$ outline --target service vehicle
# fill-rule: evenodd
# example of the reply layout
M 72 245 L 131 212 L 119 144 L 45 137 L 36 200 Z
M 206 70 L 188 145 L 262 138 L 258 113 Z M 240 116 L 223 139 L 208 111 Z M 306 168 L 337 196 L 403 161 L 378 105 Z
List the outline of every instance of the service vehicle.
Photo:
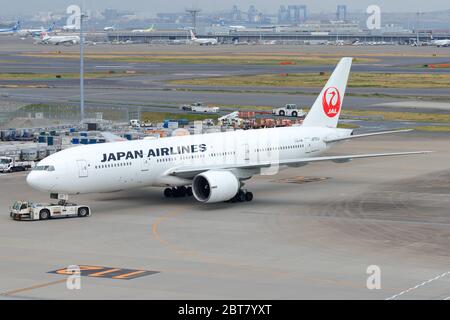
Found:
M 201 102 L 197 102 L 190 105 L 183 105 L 180 110 L 187 111 L 202 113 L 218 113 L 220 109 L 219 107 L 214 107 L 206 106 Z
M 285 106 L 281 108 L 277 108 L 272 110 L 272 114 L 282 116 L 302 117 L 306 116 L 306 112 L 304 112 L 301 108 L 300 110 L 296 104 L 286 104 Z
M 88 206 L 69 203 L 64 200 L 60 200 L 57 204 L 50 204 L 36 203 L 24 201 L 17 201 L 11 206 L 10 213 L 10 217 L 15 220 L 26 220 L 30 221 L 69 217 L 86 217 L 91 215 L 90 209 Z
M 131 119 L 129 123 L 131 127 L 136 128 L 140 128 L 141 126 L 141 122 L 137 119 Z
M 13 158 L 9 157 L 0 157 L 0 172 L 5 173 L 15 172 L 20 171 L 27 171 L 28 169 L 32 169 L 35 165 L 35 161 L 17 161 Z

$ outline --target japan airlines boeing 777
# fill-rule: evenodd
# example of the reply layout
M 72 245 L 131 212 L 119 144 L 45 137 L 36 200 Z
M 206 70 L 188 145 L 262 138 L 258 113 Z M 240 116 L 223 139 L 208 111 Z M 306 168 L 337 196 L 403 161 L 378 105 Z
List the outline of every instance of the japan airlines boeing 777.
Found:
M 242 190 L 244 181 L 257 174 L 275 174 L 279 168 L 290 167 L 300 167 L 309 163 L 325 161 L 332 161 L 336 163 L 347 162 L 353 159 L 420 154 L 428 151 L 330 156 L 320 156 L 321 153 L 340 141 L 393 132 L 383 132 L 355 135 L 351 129 L 338 129 L 337 126 L 351 65 L 352 58 L 343 58 L 338 65 L 313 105 L 302 126 L 227 132 L 172 137 L 154 140 L 141 140 L 82 146 L 64 150 L 42 160 L 27 178 L 28 184 L 34 188 L 50 193 L 64 195 L 104 192 L 151 186 L 167 187 L 164 193 L 167 197 L 176 196 L 193 195 L 199 202 L 210 203 L 229 201 L 250 201 L 253 197 L 252 193 Z

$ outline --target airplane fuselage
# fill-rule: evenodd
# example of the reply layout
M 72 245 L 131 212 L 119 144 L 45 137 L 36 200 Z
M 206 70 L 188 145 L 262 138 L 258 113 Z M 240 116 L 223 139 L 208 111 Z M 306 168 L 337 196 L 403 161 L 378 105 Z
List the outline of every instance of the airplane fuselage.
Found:
M 316 156 L 327 149 L 326 139 L 351 135 L 352 130 L 315 128 L 291 127 L 228 132 L 164 138 L 164 139 L 131 141 L 82 146 L 64 150 L 41 161 L 38 166 L 53 166 L 55 171 L 33 171 L 27 180 L 36 188 L 51 193 L 76 194 L 114 191 L 149 186 L 183 186 L 192 184 L 191 180 L 173 176 L 167 174 L 171 169 L 187 166 L 194 168 L 201 167 L 206 163 L 211 166 L 215 164 L 228 165 L 232 168 L 237 164 L 249 163 L 256 164 L 267 160 L 292 159 Z M 235 172 L 239 179 L 244 180 L 261 173 L 260 169 L 255 170 Z

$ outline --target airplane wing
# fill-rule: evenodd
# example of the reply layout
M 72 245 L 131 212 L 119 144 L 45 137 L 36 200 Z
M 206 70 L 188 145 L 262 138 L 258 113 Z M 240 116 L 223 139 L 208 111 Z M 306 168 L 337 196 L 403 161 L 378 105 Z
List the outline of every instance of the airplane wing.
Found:
M 298 165 L 305 165 L 309 163 L 327 161 L 331 161 L 338 163 L 348 162 L 354 159 L 370 158 L 394 156 L 414 155 L 431 153 L 431 151 L 417 151 L 413 152 L 403 152 L 391 153 L 369 154 L 351 155 L 337 156 L 328 156 L 305 158 L 276 161 L 272 160 L 258 163 L 248 163 L 225 165 L 216 165 L 200 167 L 198 166 L 193 167 L 183 166 L 169 170 L 166 174 L 169 175 L 176 176 L 187 179 L 193 179 L 196 175 L 209 170 L 221 170 L 244 169 L 257 169 L 275 166 L 284 166 L 289 165 L 293 166 Z
M 108 141 L 106 142 L 113 142 L 126 141 L 128 140 L 124 138 L 114 134 L 110 132 L 101 132 L 102 136 Z
M 403 129 L 401 130 L 388 131 L 380 132 L 367 133 L 365 134 L 353 135 L 345 137 L 333 138 L 325 140 L 326 143 L 331 143 L 346 140 L 366 137 L 380 135 L 397 133 L 414 131 L 412 130 L 414 129 Z

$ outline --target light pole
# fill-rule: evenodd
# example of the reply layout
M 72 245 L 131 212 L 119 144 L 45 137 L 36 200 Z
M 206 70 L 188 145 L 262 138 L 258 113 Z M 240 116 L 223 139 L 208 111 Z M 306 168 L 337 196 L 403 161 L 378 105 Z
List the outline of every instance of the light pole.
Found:
M 83 20 L 88 17 L 81 11 L 80 18 L 80 113 L 81 123 L 84 119 L 85 114 L 84 97 L 84 41 L 83 24 Z

